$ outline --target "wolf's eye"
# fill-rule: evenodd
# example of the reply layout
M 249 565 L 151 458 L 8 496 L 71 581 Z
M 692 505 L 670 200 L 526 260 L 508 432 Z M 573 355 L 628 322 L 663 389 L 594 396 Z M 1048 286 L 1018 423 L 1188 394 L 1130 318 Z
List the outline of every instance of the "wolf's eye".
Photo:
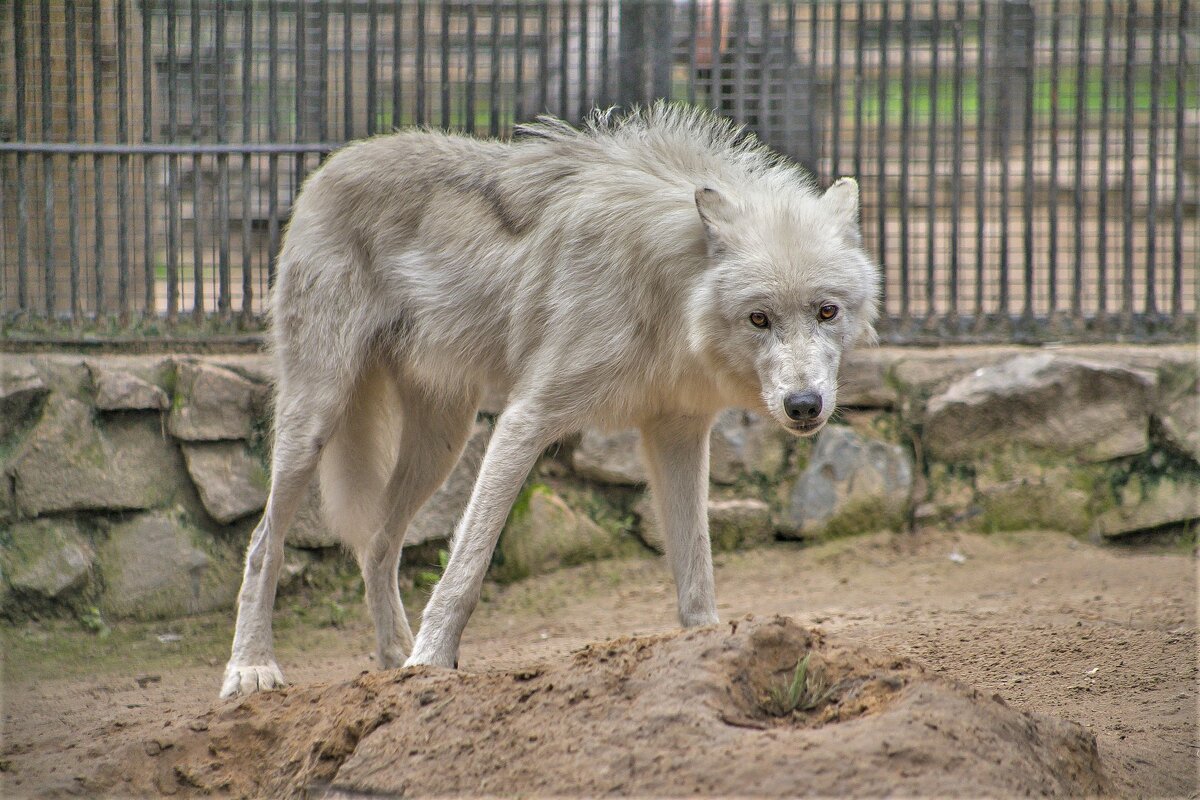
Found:
M 764 329 L 769 327 L 770 323 L 768 317 L 764 313 L 756 311 L 751 313 L 749 317 L 750 322 L 757 328 Z
M 828 321 L 834 319 L 837 315 L 839 311 L 839 306 L 832 304 L 824 304 L 819 308 L 818 313 L 819 319 L 823 321 Z

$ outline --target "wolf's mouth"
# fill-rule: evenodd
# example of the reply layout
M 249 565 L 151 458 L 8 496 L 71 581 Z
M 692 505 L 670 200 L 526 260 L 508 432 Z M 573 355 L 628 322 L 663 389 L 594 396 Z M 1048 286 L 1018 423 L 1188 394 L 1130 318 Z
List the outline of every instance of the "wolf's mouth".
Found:
M 820 421 L 813 421 L 795 422 L 789 423 L 786 427 L 793 432 L 802 435 L 808 435 L 814 433 L 824 425 L 824 420 Z

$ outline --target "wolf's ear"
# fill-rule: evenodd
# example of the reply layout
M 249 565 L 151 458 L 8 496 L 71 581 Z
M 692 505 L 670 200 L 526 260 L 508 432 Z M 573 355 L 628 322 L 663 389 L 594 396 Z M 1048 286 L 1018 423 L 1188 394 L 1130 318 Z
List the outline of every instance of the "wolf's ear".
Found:
M 859 218 L 859 188 L 855 179 L 850 177 L 843 177 L 835 181 L 824 194 L 822 201 L 841 222 L 843 230 L 856 241 L 861 241 Z
M 724 237 L 722 232 L 731 224 L 733 209 L 731 205 L 722 194 L 711 188 L 704 187 L 696 189 L 694 194 L 696 206 L 701 220 L 704 226 L 711 253 L 720 251 Z

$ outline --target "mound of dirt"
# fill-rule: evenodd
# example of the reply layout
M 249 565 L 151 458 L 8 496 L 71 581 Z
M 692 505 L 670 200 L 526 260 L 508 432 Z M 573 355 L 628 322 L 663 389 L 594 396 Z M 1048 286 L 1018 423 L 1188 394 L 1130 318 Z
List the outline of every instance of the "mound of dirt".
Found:
M 87 779 L 83 787 L 95 793 L 192 795 L 360 797 L 434 794 L 863 796 L 888 794 L 917 796 L 1094 795 L 1108 791 L 1092 736 L 1074 723 L 1023 713 L 907 661 L 831 639 L 782 617 L 750 618 L 726 625 L 591 645 L 563 659 L 516 671 L 477 673 L 416 669 L 365 674 L 347 683 L 289 688 L 224 705 L 123 752 Z M 806 656 L 804 680 L 797 680 L 797 665 Z

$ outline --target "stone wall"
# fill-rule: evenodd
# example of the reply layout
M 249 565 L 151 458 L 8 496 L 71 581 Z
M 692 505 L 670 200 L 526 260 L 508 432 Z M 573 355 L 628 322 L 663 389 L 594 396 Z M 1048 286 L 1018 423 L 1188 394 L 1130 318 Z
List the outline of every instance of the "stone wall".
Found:
M 1193 524 L 1200 515 L 1200 429 L 1196 348 L 1108 346 L 1041 349 L 998 347 L 925 350 L 886 348 L 856 352 L 843 367 L 840 416 L 813 440 L 796 440 L 767 419 L 735 409 L 720 415 L 712 433 L 710 517 L 714 549 L 750 547 L 776 538 L 808 540 L 885 529 L 938 525 L 987 531 L 1032 528 L 1058 529 L 1106 540 Z M 271 362 L 264 356 L 102 356 L 0 355 L 0 594 L 4 617 L 67 613 L 114 618 L 162 618 L 232 607 L 240 578 L 240 556 L 267 498 Z M 570 563 L 663 548 L 647 494 L 634 431 L 607 433 L 589 431 L 546 452 L 516 503 L 496 556 L 493 576 L 510 580 Z M 441 546 L 465 504 L 501 402 L 488 402 L 459 466 L 414 522 L 406 546 Z M 342 556 L 322 522 L 315 486 L 288 538 L 286 581 L 301 578 L 312 565 Z

